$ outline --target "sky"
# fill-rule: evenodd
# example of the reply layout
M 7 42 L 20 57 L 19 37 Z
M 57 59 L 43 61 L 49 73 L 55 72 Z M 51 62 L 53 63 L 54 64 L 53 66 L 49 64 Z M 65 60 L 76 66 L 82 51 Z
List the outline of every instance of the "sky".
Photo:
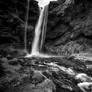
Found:
M 42 7 L 43 8 L 51 2 L 49 1 L 58 1 L 56 0 L 36 0 L 38 3 L 39 7 Z

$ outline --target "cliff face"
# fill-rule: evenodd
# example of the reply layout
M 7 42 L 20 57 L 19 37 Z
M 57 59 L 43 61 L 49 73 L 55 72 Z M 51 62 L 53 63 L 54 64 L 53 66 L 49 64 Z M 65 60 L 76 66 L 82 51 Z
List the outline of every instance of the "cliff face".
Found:
M 57 11 L 55 10 L 53 10 L 53 13 L 49 15 L 48 26 L 47 33 L 46 44 L 50 46 L 54 46 L 54 51 L 56 47 L 57 52 L 58 51 L 62 50 L 61 49 L 66 52 L 66 50 L 70 51 L 70 53 L 74 52 L 78 51 L 76 52 L 87 50 L 85 49 L 91 48 L 92 44 L 92 29 L 91 31 L 92 27 L 92 16 L 91 12 L 92 8 L 91 2 L 87 0 L 82 0 L 78 1 L 76 0 L 73 2 L 72 0 L 72 3 L 66 6 L 68 7 L 63 10 L 65 11 L 62 11 L 62 7 L 63 8 L 62 4 L 58 6 L 62 6 L 58 8 L 57 7 Z M 75 51 L 72 51 L 73 50 Z
M 17 43 L 21 44 L 22 43 L 23 45 L 24 41 L 24 34 L 25 26 L 26 18 L 27 14 L 28 4 L 27 0 L 15 0 L 17 1 L 12 0 L 6 1 L 8 0 L 1 0 L 0 3 L 0 29 L 1 27 L 0 34 L 0 39 L 5 39 L 2 43 L 2 41 L 0 42 L 1 44 L 5 43 L 4 44 L 8 42 L 9 43 Z M 26 37 L 29 37 L 30 35 L 30 41 L 32 37 L 33 39 L 33 34 L 32 34 L 36 23 L 39 15 L 39 12 L 37 2 L 36 2 L 32 0 L 30 0 L 30 4 L 29 17 L 28 22 L 27 31 L 31 33 Z
M 63 50 L 64 54 L 67 50 L 71 52 L 68 53 L 71 53 L 77 51 L 78 52 L 85 49 L 91 48 L 92 38 L 92 12 L 91 14 L 92 6 L 92 2 L 89 0 L 68 0 L 58 0 L 58 2 L 51 2 L 49 6 L 49 14 L 48 19 L 46 36 L 45 41 L 43 48 L 44 51 L 47 51 L 58 54 L 58 50 L 61 54 Z M 28 4 L 26 0 L 15 0 L 17 1 L 12 0 L 6 1 L 8 0 L 0 0 L 0 40 L 0 44 L 13 43 L 22 43 L 23 45 L 24 39 L 24 32 L 26 17 L 26 13 Z M 30 2 L 30 4 L 29 17 L 27 30 L 28 36 L 27 34 L 28 43 L 28 47 L 32 45 L 32 41 L 34 36 L 34 31 L 37 20 L 38 20 L 39 12 L 38 6 L 36 1 L 32 0 Z M 72 50 L 74 51 L 71 51 L 70 51 L 70 48 Z M 76 47 L 78 47 L 77 50 L 76 49 Z M 3 39 L 4 41 L 1 40 Z

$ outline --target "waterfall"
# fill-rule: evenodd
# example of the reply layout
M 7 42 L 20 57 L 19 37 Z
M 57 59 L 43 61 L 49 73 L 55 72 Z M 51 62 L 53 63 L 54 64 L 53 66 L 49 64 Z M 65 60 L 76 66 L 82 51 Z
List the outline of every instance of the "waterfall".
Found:
M 46 57 L 47 58 L 52 57 L 54 56 L 40 53 L 41 50 L 45 39 L 46 33 L 47 24 L 48 12 L 48 6 L 50 2 L 51 1 L 55 1 L 57 0 L 37 0 L 38 2 L 40 14 L 39 17 L 37 24 L 35 28 L 35 34 L 32 46 L 32 49 L 31 54 L 27 54 L 26 57 L 30 57 L 34 56 L 41 57 Z M 40 47 L 39 45 L 40 43 Z
M 47 25 L 48 15 L 48 6 L 49 5 L 45 6 L 44 14 L 42 26 L 41 34 L 41 38 L 40 47 L 40 52 L 42 48 L 45 40 L 46 34 Z
M 30 0 L 27 0 L 27 8 L 25 20 L 25 24 L 24 35 L 24 44 L 25 52 L 27 52 L 27 30 L 28 24 L 28 20 L 29 16 L 28 18 L 29 14 L 29 10 L 30 4 Z
M 43 9 L 40 8 L 40 13 L 39 19 L 35 29 L 35 36 L 33 41 L 32 50 L 31 54 L 35 54 L 39 53 L 39 43 L 41 31 L 41 27 L 43 19 L 43 15 L 44 11 L 45 8 L 41 8 Z
M 49 55 L 44 54 L 40 53 L 41 49 L 42 49 L 43 43 L 45 39 L 46 31 L 47 25 L 46 27 L 47 23 L 48 9 L 48 5 L 42 8 L 39 8 L 40 12 L 40 14 L 37 24 L 35 28 L 35 34 L 32 46 L 32 49 L 31 54 L 27 54 L 26 58 L 27 57 L 37 56 L 40 57 L 49 57 Z

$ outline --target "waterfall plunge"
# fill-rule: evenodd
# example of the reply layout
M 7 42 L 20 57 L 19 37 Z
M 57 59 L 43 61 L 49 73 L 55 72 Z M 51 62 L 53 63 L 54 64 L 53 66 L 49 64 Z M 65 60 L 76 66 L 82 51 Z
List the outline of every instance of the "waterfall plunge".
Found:
M 39 8 L 40 10 L 40 14 L 37 25 L 36 26 L 35 30 L 35 34 L 33 42 L 31 54 L 27 54 L 26 57 L 34 57 L 32 56 L 41 57 L 46 57 L 47 58 L 52 57 L 54 56 L 40 53 L 41 47 L 42 49 L 43 42 L 45 38 L 46 27 L 47 23 L 48 10 L 48 6 L 50 2 L 51 1 L 55 1 L 57 0 L 35 0 L 38 1 Z M 41 42 L 40 39 L 40 34 L 41 36 Z M 41 31 L 41 27 L 42 25 L 42 30 Z M 39 40 L 40 42 L 40 47 L 39 44 Z M 43 27 L 42 24 L 42 22 L 43 23 Z M 41 34 L 42 31 L 42 36 Z
M 40 7 L 40 14 L 39 18 L 38 23 L 36 26 L 35 31 L 35 36 L 32 47 L 32 52 L 30 53 L 34 54 L 38 54 L 39 52 L 39 43 L 41 31 L 42 20 L 43 18 L 43 13 L 45 8 L 41 9 Z

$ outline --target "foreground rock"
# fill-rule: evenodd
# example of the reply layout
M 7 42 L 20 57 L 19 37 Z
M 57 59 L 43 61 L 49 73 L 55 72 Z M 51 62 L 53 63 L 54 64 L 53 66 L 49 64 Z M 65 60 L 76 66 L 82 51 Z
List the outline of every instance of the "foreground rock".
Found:
M 0 91 L 3 92 L 62 92 L 91 92 L 92 90 L 92 67 L 88 68 L 88 65 L 91 65 L 91 61 L 85 61 L 81 59 L 77 59 L 73 57 L 75 56 L 67 57 L 60 57 L 44 58 L 34 57 L 28 58 L 24 58 L 23 55 L 17 53 L 18 55 L 18 57 L 17 58 L 15 54 L 14 56 L 15 51 L 14 53 L 13 50 L 9 52 L 13 53 L 14 54 L 9 54 L 9 53 L 5 56 L 2 54 L 0 58 L 1 62 L 0 63 L 0 71 L 2 72 L 0 78 Z M 7 57 L 7 55 L 11 57 L 13 58 L 11 58 Z

